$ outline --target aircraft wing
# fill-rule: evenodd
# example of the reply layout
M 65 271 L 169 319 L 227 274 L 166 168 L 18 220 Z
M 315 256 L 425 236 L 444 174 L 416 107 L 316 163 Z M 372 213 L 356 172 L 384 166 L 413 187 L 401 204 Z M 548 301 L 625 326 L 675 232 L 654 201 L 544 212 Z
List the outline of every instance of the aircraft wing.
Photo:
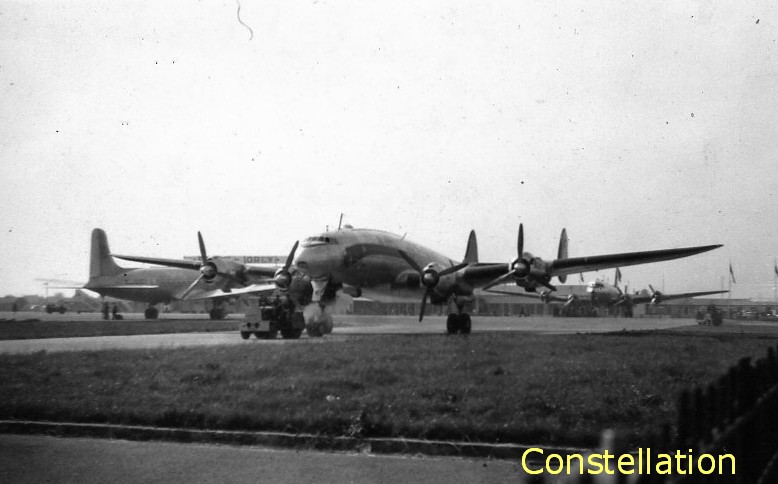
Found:
M 269 263 L 247 263 L 244 267 L 249 274 L 256 276 L 263 276 L 271 278 L 275 275 L 276 271 L 284 266 L 283 264 Z
M 536 293 L 530 293 L 520 290 L 511 290 L 510 288 L 500 289 L 490 289 L 485 289 L 485 292 L 502 294 L 507 295 L 530 298 L 552 302 L 567 302 L 570 298 L 556 295 L 547 292 L 543 295 Z
M 578 257 L 553 260 L 547 267 L 548 275 L 552 277 L 557 276 L 640 264 L 670 260 L 689 256 L 712 250 L 723 246 L 719 245 L 712 245 L 682 248 L 605 255 L 586 257 Z
M 691 298 L 700 296 L 727 293 L 727 290 L 719 290 L 717 291 L 706 291 L 672 294 L 663 294 L 659 295 L 660 303 L 667 300 Z M 634 304 L 650 303 L 654 295 L 648 295 L 646 296 L 630 296 Z
M 148 257 L 119 255 L 111 254 L 116 258 L 135 262 L 159 265 L 194 270 L 199 271 L 202 264 L 200 261 L 187 260 L 169 259 Z
M 189 295 L 185 300 L 200 300 L 234 296 L 246 294 L 262 294 L 271 295 L 277 288 L 276 283 L 267 283 L 265 284 L 253 284 L 245 287 L 232 289 L 228 291 L 218 289 L 194 293 Z

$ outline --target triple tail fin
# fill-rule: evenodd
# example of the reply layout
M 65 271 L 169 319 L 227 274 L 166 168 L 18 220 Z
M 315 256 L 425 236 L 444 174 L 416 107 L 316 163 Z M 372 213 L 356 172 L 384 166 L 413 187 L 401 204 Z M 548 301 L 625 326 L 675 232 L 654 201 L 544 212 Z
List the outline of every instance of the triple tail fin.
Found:
M 557 259 L 559 260 L 568 258 L 568 237 L 565 228 L 563 228 L 560 237 Z M 567 275 L 563 274 L 558 276 L 558 278 L 561 283 L 565 283 Z
M 101 228 L 95 228 L 92 232 L 91 241 L 90 264 L 90 279 L 94 277 L 110 275 L 121 273 L 124 269 L 116 264 L 111 255 L 106 234 Z
M 471 230 L 468 241 L 466 251 L 463 262 L 468 263 L 478 263 L 478 251 L 476 235 L 474 230 Z

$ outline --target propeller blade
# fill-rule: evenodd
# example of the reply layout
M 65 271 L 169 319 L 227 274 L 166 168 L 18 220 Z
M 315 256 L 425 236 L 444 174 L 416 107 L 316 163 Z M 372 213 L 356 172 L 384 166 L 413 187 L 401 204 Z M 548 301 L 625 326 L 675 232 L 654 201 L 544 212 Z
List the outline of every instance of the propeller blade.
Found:
M 649 284 L 649 287 L 652 293 L 656 293 L 656 292 L 653 287 Z
M 419 265 L 405 252 L 401 250 L 397 250 L 402 258 L 407 261 L 409 265 L 420 274 L 424 273 L 423 272 L 423 271 Z
M 429 294 L 429 291 L 425 291 L 425 292 L 423 296 L 420 308 L 419 321 L 420 322 L 422 322 L 425 312 L 426 305 Z
M 550 283 L 540 279 L 537 279 L 537 282 L 545 287 L 546 287 L 552 291 L 556 291 L 556 287 L 551 284 Z
M 518 258 L 521 259 L 523 258 L 523 248 L 524 242 L 523 227 L 523 223 L 520 223 L 520 227 L 519 228 L 517 246 L 518 254 Z
M 450 267 L 439 272 L 439 276 L 442 276 L 456 272 L 465 267 L 469 265 L 467 262 L 464 262 L 451 267 Z
M 511 271 L 495 279 L 483 287 L 484 290 L 488 289 L 494 286 L 501 284 L 506 281 L 511 279 L 513 276 L 513 271 Z
M 207 256 L 204 241 L 200 231 L 198 231 L 198 239 L 201 257 L 202 263 L 204 264 L 207 260 Z
M 187 297 L 197 284 L 202 280 L 204 276 L 205 275 L 201 273 L 199 277 L 191 284 L 183 294 L 181 297 L 182 301 L 187 299 Z
M 291 265 L 297 248 L 299 243 L 299 240 L 294 243 L 294 244 L 292 249 L 289 254 L 285 263 L 284 268 L 286 270 L 288 270 Z

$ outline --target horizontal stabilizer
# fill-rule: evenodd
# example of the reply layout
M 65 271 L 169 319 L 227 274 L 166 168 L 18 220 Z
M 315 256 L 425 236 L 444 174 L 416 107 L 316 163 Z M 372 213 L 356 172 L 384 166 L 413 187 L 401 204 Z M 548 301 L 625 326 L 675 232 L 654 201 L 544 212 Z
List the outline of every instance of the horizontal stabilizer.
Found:
M 124 260 L 142 263 L 160 265 L 185 269 L 200 270 L 201 265 L 201 261 L 195 261 L 159 258 L 136 256 L 114 255 L 114 257 Z

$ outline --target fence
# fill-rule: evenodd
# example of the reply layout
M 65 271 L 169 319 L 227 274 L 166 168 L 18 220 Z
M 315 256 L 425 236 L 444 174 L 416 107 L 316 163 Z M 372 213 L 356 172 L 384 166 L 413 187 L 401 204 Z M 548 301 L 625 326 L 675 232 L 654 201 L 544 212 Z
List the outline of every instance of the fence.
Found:
M 559 475 L 542 474 L 527 477 L 527 483 L 634 483 L 645 484 L 658 483 L 667 484 L 712 483 L 765 484 L 778 482 L 778 365 L 777 348 L 769 348 L 766 356 L 751 364 L 751 358 L 743 358 L 725 374 L 706 387 L 684 391 L 679 398 L 678 424 L 674 436 L 668 425 L 648 438 L 644 448 L 650 448 L 654 454 L 664 453 L 675 456 L 676 452 L 682 454 L 681 462 L 699 463 L 698 458 L 705 454 L 718 458 L 726 454 L 734 455 L 735 474 L 731 474 L 730 459 L 723 459 L 723 473 L 704 474 L 697 466 L 695 471 L 682 475 L 677 472 L 671 474 L 645 473 L 598 475 L 583 474 Z M 602 447 L 617 455 L 626 452 L 607 430 L 603 435 Z M 702 469 L 707 470 L 714 461 L 704 459 Z

